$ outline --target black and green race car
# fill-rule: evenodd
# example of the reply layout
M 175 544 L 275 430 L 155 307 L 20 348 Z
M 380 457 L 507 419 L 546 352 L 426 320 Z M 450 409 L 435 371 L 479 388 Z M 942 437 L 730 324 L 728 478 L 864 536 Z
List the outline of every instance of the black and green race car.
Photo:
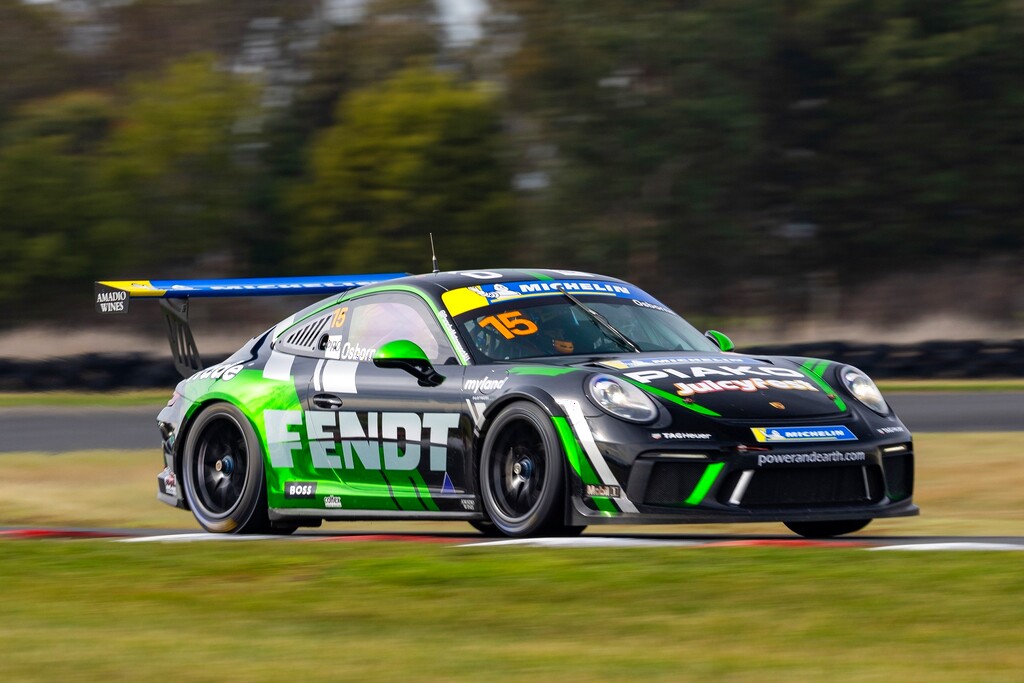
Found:
M 216 533 L 285 533 L 326 520 L 392 519 L 465 520 L 483 532 L 512 536 L 576 534 L 589 525 L 655 523 L 779 521 L 804 537 L 827 537 L 858 531 L 875 518 L 914 515 L 912 437 L 864 372 L 818 359 L 743 355 L 719 332 L 702 334 L 662 303 L 628 282 L 583 272 L 520 269 L 358 277 L 97 283 L 97 308 L 121 313 L 135 297 L 157 297 L 165 304 L 176 363 L 187 374 L 158 418 L 165 465 L 158 477 L 159 500 L 191 511 L 202 527 Z M 334 292 L 256 336 L 223 362 L 201 370 L 187 323 L 188 298 L 279 293 Z

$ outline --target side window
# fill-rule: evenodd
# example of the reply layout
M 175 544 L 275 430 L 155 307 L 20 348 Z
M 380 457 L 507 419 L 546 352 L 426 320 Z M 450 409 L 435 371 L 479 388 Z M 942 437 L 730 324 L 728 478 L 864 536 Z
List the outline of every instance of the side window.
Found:
M 370 361 L 375 351 L 386 343 L 397 340 L 409 340 L 421 347 L 433 364 L 443 364 L 454 360 L 455 354 L 432 313 L 424 302 L 412 295 L 397 293 L 381 293 L 355 299 L 341 304 L 333 311 L 325 330 L 328 335 L 326 358 Z

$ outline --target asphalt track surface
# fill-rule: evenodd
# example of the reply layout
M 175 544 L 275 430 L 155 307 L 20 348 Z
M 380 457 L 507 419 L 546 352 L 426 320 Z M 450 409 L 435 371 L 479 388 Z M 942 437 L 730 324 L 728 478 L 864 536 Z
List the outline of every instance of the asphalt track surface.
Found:
M 90 449 L 158 449 L 159 439 L 155 419 L 158 409 L 151 406 L 143 408 L 45 408 L 33 407 L 0 409 L 0 453 L 30 451 L 55 453 Z M 1024 431 L 1024 392 L 989 392 L 957 393 L 904 393 L 890 394 L 887 399 L 912 432 L 965 432 Z

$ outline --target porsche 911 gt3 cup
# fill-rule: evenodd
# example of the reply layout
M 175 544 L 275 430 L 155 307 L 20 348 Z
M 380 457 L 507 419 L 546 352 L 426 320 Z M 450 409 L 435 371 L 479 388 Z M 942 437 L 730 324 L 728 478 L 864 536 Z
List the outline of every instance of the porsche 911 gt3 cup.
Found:
M 802 536 L 827 537 L 858 531 L 875 518 L 913 515 L 913 439 L 867 375 L 852 367 L 825 360 L 738 354 L 725 334 L 702 334 L 662 303 L 629 282 L 587 273 L 551 270 L 498 270 L 317 278 L 97 282 L 97 309 L 107 313 L 126 312 L 132 298 L 158 298 L 166 310 L 175 362 L 186 376 L 158 417 L 165 467 L 158 477 L 159 500 L 191 511 L 202 527 L 216 533 L 286 533 L 327 520 L 388 519 L 464 520 L 486 533 L 514 536 L 579 533 L 588 525 L 654 523 L 779 521 Z M 331 294 L 260 333 L 220 364 L 202 369 L 186 317 L 189 297 L 278 295 L 284 293 Z

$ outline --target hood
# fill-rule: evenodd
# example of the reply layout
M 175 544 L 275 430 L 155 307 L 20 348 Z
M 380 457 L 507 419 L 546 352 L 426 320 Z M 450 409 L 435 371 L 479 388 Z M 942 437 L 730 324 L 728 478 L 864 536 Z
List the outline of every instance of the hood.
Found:
M 823 417 L 842 413 L 830 388 L 817 377 L 802 370 L 798 365 L 781 358 L 757 358 L 724 353 L 716 353 L 688 356 L 661 354 L 638 354 L 584 363 L 578 367 L 599 371 L 624 378 L 656 395 L 669 396 L 707 409 L 725 418 L 779 420 L 808 417 Z

